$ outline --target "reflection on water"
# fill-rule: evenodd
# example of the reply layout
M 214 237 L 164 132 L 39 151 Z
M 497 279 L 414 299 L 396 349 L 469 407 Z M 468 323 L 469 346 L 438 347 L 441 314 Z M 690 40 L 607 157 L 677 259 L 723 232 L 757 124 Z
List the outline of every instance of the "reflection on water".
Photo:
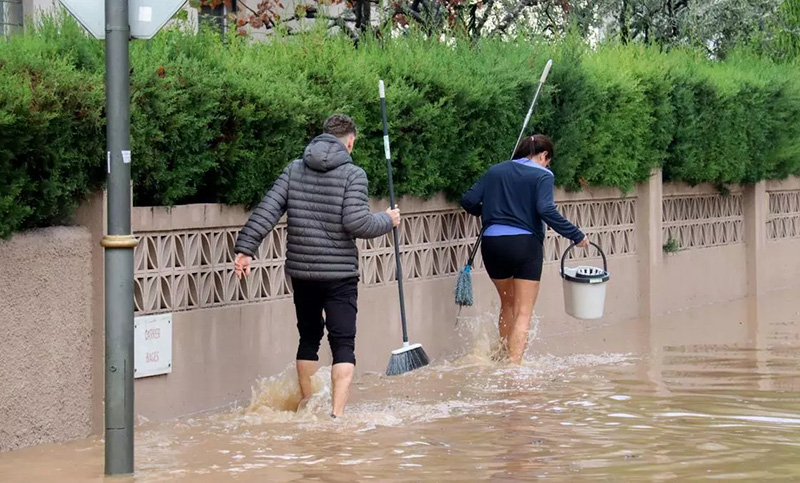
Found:
M 143 421 L 137 431 L 136 481 L 315 481 L 518 481 L 539 478 L 631 481 L 706 478 L 725 480 L 793 479 L 800 473 L 800 376 L 799 307 L 792 292 L 765 296 L 757 305 L 743 301 L 647 321 L 633 321 L 578 331 L 545 331 L 546 320 L 535 322 L 529 354 L 523 367 L 509 367 L 496 360 L 495 330 L 490 316 L 460 320 L 456 332 L 470 342 L 466 353 L 396 379 L 370 373 L 357 379 L 347 417 L 332 422 L 327 416 L 330 402 L 329 368 L 322 368 L 315 382 L 318 392 L 301 412 L 292 412 L 300 397 L 293 369 L 256 384 L 250 406 L 200 418 L 157 424 Z M 60 445 L 43 446 L 0 455 L 0 481 L 101 481 L 103 445 L 97 438 Z M 609 352 L 608 347 L 626 347 L 631 350 Z M 580 354 L 570 354 L 573 347 L 581 347 Z

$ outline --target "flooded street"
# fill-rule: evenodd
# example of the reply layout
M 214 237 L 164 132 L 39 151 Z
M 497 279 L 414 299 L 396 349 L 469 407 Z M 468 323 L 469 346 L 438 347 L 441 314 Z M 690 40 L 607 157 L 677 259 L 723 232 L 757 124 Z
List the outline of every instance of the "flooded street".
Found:
M 800 471 L 800 308 L 795 289 L 762 297 L 758 303 L 738 301 L 645 321 L 634 321 L 549 336 L 536 329 L 524 367 L 509 367 L 492 359 L 492 323 L 489 315 L 460 321 L 456 330 L 471 341 L 468 352 L 396 379 L 368 373 L 357 379 L 345 419 L 329 420 L 328 368 L 320 369 L 317 394 L 302 412 L 288 411 L 300 400 L 291 369 L 277 377 L 256 383 L 251 406 L 176 422 L 158 423 L 142 421 L 137 429 L 136 476 L 113 481 L 395 481 L 515 481 L 536 479 L 604 481 L 717 479 L 758 481 L 796 478 Z M 60 445 L 47 445 L 0 455 L 0 482 L 103 481 L 103 445 L 99 437 Z M 580 347 L 580 354 L 570 354 L 573 347 Z

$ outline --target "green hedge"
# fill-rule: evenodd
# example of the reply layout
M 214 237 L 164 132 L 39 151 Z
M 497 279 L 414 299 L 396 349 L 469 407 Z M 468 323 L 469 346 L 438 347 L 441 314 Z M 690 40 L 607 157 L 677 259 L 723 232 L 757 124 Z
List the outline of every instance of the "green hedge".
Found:
M 88 46 L 76 25 L 68 23 L 64 25 L 64 38 L 53 39 L 49 30 L 40 35 L 31 35 L 8 42 L 0 41 L 0 237 L 7 237 L 17 230 L 63 223 L 68 220 L 76 208 L 94 188 L 102 185 L 104 173 L 100 166 L 104 152 L 103 143 L 104 135 L 102 74 L 91 70 L 95 63 L 83 64 L 81 48 Z
M 429 42 L 415 37 L 362 43 L 356 51 L 349 40 L 316 32 L 257 45 L 232 37 L 223 44 L 216 34 L 192 35 L 167 30 L 153 40 L 132 42 L 132 126 L 134 193 L 137 205 L 168 205 L 193 202 L 255 203 L 288 161 L 300 155 L 306 142 L 319 132 L 323 119 L 332 112 L 349 112 L 361 129 L 353 158 L 369 173 L 373 195 L 387 193 L 377 82 L 385 79 L 398 193 L 426 196 L 443 191 L 452 197 L 460 195 L 490 164 L 507 159 L 545 62 L 552 56 L 555 64 L 529 130 L 550 134 L 556 142 L 554 169 L 559 184 L 573 190 L 588 185 L 631 188 L 661 165 L 666 179 L 723 184 L 800 174 L 800 76 L 796 67 L 733 54 L 725 63 L 713 63 L 690 51 L 663 52 L 640 46 L 609 45 L 592 52 L 577 41 L 546 44 L 484 40 L 476 47 Z M 85 37 L 71 20 L 56 20 L 0 45 L 0 237 L 22 229 L 67 222 L 75 207 L 104 181 L 103 44 Z

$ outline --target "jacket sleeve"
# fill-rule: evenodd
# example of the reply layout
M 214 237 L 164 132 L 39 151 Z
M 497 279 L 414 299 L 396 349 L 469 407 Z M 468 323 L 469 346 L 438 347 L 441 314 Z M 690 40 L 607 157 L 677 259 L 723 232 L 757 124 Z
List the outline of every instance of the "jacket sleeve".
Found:
M 370 213 L 368 190 L 368 180 L 363 170 L 357 169 L 348 177 L 343 200 L 342 222 L 345 229 L 350 235 L 356 238 L 374 238 L 388 233 L 393 228 L 391 217 L 385 213 Z
M 581 230 L 565 218 L 557 209 L 554 202 L 554 177 L 549 175 L 542 177 L 537 186 L 537 203 L 536 208 L 542 219 L 558 233 L 576 243 L 582 241 L 585 235 L 581 231 Z
M 289 182 L 289 174 L 293 163 L 290 163 L 285 169 L 253 211 L 238 236 L 235 245 L 235 253 L 242 253 L 249 256 L 254 256 L 266 235 L 272 230 L 286 211 Z
M 485 176 L 479 179 L 462 197 L 461 202 L 461 206 L 470 214 L 474 216 L 482 216 L 482 210 L 484 190 Z

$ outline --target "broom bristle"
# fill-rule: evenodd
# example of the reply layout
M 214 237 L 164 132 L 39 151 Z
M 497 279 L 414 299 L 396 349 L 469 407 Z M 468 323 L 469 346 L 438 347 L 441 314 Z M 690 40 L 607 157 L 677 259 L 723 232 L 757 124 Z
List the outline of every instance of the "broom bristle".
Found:
M 428 365 L 430 361 L 427 355 L 421 345 L 415 343 L 415 345 L 396 350 L 391 354 L 386 373 L 387 376 L 400 375 Z
M 459 272 L 455 288 L 455 303 L 460 306 L 472 306 L 474 301 L 471 272 L 469 265 L 467 266 Z

